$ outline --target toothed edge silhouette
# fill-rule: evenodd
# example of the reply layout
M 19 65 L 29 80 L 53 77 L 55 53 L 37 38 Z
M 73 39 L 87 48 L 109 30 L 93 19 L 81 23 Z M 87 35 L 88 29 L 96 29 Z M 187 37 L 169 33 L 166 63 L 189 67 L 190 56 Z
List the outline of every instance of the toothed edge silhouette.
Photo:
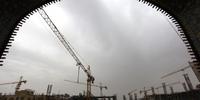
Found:
M 154 9 L 155 9 L 160 12 L 162 13 L 170 19 L 171 19 L 174 24 L 175 24 L 177 28 L 180 33 L 180 35 L 188 50 L 189 55 L 190 54 L 192 61 L 193 62 L 196 64 L 200 65 L 199 61 L 198 60 L 195 55 L 194 50 L 193 52 L 193 47 L 191 45 L 190 41 L 187 40 L 189 39 L 187 35 L 186 37 L 186 33 L 185 35 L 183 29 L 179 24 L 177 20 L 176 22 L 176 19 L 171 15 L 161 8 L 155 5 L 150 2 L 143 0 L 138 0 L 138 1 L 148 5 L 149 6 L 150 6 Z M 14 37 L 15 37 L 17 32 L 19 29 L 19 28 L 23 26 L 23 22 L 24 24 L 28 18 L 29 20 L 29 17 L 35 13 L 41 8 L 48 6 L 57 2 L 62 1 L 60 0 L 55 0 L 53 1 L 52 1 L 41 6 L 31 12 L 27 15 L 21 19 L 21 20 L 15 28 L 13 32 L 9 37 L 9 40 L 5 47 L 2 55 L 0 59 L 0 66 L 3 66 L 3 60 L 6 59 L 6 56 L 9 51 L 9 49 L 12 45 L 13 40 L 14 42 Z

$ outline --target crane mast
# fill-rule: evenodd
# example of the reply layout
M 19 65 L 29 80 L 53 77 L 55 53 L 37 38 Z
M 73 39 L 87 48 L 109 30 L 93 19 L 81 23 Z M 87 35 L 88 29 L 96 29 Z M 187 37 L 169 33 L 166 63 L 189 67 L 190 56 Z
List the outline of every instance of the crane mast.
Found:
M 76 55 L 75 53 L 70 46 L 70 44 L 64 37 L 64 36 L 58 29 L 52 21 L 48 15 L 42 7 L 39 11 L 39 13 L 51 29 L 53 32 L 57 37 L 63 45 L 68 51 L 73 58 L 76 62 L 77 63 L 76 65 L 81 68 L 82 68 L 82 70 L 86 73 L 87 77 L 87 99 L 90 99 L 91 93 L 91 85 L 94 81 L 95 80 L 93 76 L 91 75 L 90 71 L 90 67 L 89 65 L 87 69 L 86 70 L 85 66 L 84 66 Z

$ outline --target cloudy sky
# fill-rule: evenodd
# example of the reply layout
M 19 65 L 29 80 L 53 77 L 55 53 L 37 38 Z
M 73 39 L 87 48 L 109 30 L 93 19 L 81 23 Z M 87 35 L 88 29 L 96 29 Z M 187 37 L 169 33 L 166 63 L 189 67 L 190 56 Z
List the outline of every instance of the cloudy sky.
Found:
M 160 77 L 170 72 L 174 71 L 187 65 L 187 63 L 190 59 L 185 46 L 181 40 L 167 21 L 167 17 L 148 6 L 136 0 L 63 0 L 63 1 L 44 8 L 58 28 L 64 35 L 78 53 L 81 60 L 85 65 L 90 65 L 92 73 L 96 79 L 94 84 L 99 84 L 100 82 L 104 85 L 108 86 L 108 90 L 104 91 L 104 95 L 111 95 L 116 94 L 119 96 L 126 94 L 132 90 L 136 89 L 140 90 L 144 87 L 149 88 L 152 86 L 160 86 L 163 81 L 169 83 L 177 81 L 185 82 L 183 81 L 182 72 L 162 80 L 161 81 Z M 68 93 L 72 95 L 81 92 L 87 88 L 83 85 L 79 85 L 63 81 L 64 79 L 76 81 L 77 79 L 77 68 L 76 63 L 54 34 L 52 32 L 48 26 L 38 13 L 36 13 L 30 17 L 19 31 L 11 48 L 3 67 L 0 68 L 0 73 L 1 83 L 8 82 L 17 81 L 21 75 L 29 82 L 21 87 L 24 89 L 32 89 L 36 91 L 36 93 L 45 93 L 48 84 L 53 84 L 53 93 Z M 14 91 L 15 85 L 6 85 L 0 87 L 0 92 L 7 93 L 13 93 Z M 187 71 L 194 85 L 199 83 L 190 68 Z M 80 76 L 80 81 L 86 82 L 86 76 L 82 70 Z M 176 91 L 183 91 L 183 90 L 180 84 L 175 86 Z M 93 88 L 93 94 L 99 95 L 99 88 Z

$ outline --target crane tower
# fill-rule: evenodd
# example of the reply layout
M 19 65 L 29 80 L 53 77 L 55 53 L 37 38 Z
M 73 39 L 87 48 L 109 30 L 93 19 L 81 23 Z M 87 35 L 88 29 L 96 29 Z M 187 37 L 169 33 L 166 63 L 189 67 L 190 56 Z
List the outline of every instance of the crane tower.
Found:
M 13 84 L 17 84 L 15 90 L 15 94 L 18 92 L 23 82 L 24 84 L 28 81 L 25 80 L 22 80 L 23 77 L 21 76 L 19 81 L 6 83 L 1 83 L 0 85 L 6 85 Z
M 60 32 L 56 26 L 52 21 L 48 15 L 43 8 L 40 8 L 39 13 L 41 16 L 45 21 L 46 22 L 53 32 L 57 37 L 70 54 L 76 62 L 78 67 L 82 68 L 82 70 L 86 73 L 87 77 L 87 100 L 90 100 L 91 98 L 90 99 L 91 95 L 91 84 L 94 83 L 95 78 L 91 75 L 90 68 L 89 64 L 87 69 L 86 67 L 85 67 L 76 55 L 72 48 L 71 47 L 69 42 L 65 39 L 63 34 Z

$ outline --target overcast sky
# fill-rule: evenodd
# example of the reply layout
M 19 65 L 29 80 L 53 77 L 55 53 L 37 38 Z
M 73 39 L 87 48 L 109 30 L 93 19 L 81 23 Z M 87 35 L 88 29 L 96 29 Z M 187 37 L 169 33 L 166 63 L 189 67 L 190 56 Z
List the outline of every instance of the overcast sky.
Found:
M 135 89 L 149 88 L 152 86 L 160 86 L 163 81 L 169 83 L 177 81 L 184 82 L 182 75 L 182 72 L 162 80 L 159 78 L 162 76 L 177 69 L 187 66 L 187 63 L 190 59 L 185 46 L 181 40 L 167 21 L 167 17 L 148 6 L 136 0 L 64 0 L 60 2 L 44 8 L 58 28 L 64 35 L 81 57 L 81 59 L 85 65 L 89 64 L 91 67 L 91 71 L 95 78 L 95 84 L 99 84 L 100 82 L 104 85 L 108 86 L 108 90 L 104 91 L 104 95 L 111 95 L 116 94 L 120 96 L 129 92 Z M 62 93 L 77 94 L 87 88 L 83 85 L 79 85 L 63 81 L 65 79 L 76 81 L 77 77 L 77 68 L 76 63 L 74 60 L 64 48 L 60 42 L 47 25 L 38 13 L 36 13 L 30 17 L 19 31 L 11 48 L 3 67 L 1 67 L 0 73 L 1 83 L 17 81 L 21 75 L 28 81 L 26 85 L 22 85 L 22 89 L 32 89 L 36 91 L 36 93 L 45 93 L 48 84 L 53 84 L 53 93 Z M 0 86 L 0 92 L 10 93 L 14 92 L 15 85 Z M 187 71 L 195 86 L 198 82 L 190 68 Z M 86 76 L 82 70 L 79 81 L 86 82 Z M 99 95 L 99 88 L 93 88 L 93 94 Z M 181 85 L 176 85 L 176 91 L 183 91 Z

